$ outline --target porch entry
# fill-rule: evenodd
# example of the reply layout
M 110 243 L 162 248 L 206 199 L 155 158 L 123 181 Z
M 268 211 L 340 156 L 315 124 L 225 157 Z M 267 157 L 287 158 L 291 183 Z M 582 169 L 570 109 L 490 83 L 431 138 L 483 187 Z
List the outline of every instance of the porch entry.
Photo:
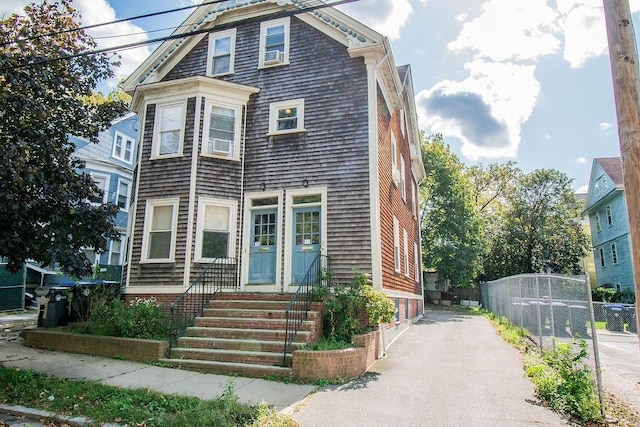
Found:
M 314 260 L 320 252 L 321 246 L 321 206 L 302 206 L 293 208 L 293 221 L 292 264 L 292 283 L 297 284 L 301 283 Z
M 276 247 L 278 239 L 277 220 L 277 208 L 266 209 L 252 210 L 251 215 L 251 234 L 250 239 L 251 245 L 249 249 L 250 254 L 249 271 L 249 284 L 274 284 L 276 281 Z

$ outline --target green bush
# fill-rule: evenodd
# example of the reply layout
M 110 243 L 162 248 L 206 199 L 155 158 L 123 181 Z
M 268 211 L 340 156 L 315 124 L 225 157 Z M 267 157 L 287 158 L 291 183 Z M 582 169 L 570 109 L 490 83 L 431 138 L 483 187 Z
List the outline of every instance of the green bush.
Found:
M 555 350 L 543 352 L 541 359 L 527 367 L 527 375 L 531 377 L 535 385 L 537 394 L 541 399 L 548 403 L 551 408 L 558 412 L 585 422 L 594 421 L 600 419 L 599 404 L 591 372 L 583 362 L 587 355 L 585 340 L 574 340 L 569 343 L 558 343 Z
M 118 299 L 96 305 L 91 313 L 88 332 L 96 335 L 113 336 L 127 338 L 152 339 L 167 339 L 170 331 L 170 322 L 167 315 L 154 298 L 143 299 L 137 298 L 127 304 Z

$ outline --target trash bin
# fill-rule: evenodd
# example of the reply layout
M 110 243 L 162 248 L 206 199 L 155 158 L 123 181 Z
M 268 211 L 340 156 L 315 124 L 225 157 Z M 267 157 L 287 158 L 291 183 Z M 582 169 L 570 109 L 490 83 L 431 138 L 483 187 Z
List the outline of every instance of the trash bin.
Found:
M 569 316 L 568 308 L 567 304 L 559 302 L 553 302 L 551 305 L 553 312 L 553 328 L 554 336 L 567 336 L 567 323 Z
M 44 286 L 36 289 L 35 291 L 37 298 L 39 310 L 38 321 L 38 327 L 43 327 L 47 328 L 51 327 L 66 326 L 69 321 L 70 295 L 70 290 L 68 287 L 56 286 Z
M 81 322 L 88 321 L 92 307 L 98 300 L 102 300 L 106 301 L 120 297 L 120 282 L 97 280 L 91 280 L 89 281 L 80 281 L 74 284 L 72 291 L 73 293 L 72 303 L 70 309 L 70 322 Z
M 582 337 L 587 335 L 587 329 L 586 324 L 588 320 L 588 308 L 583 305 L 575 304 L 569 306 L 570 316 L 570 329 L 573 336 L 577 335 Z
M 620 304 L 605 304 L 604 307 L 606 322 L 606 329 L 613 332 L 624 332 L 624 306 Z
M 627 325 L 627 331 L 631 333 L 638 333 L 638 329 L 636 313 L 636 308 L 633 306 L 629 306 L 625 308 L 627 312 L 626 315 Z

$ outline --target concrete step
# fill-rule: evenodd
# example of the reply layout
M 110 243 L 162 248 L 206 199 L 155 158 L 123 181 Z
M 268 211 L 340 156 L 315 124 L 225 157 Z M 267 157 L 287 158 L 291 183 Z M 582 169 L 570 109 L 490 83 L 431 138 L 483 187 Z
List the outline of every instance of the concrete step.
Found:
M 176 359 L 203 360 L 234 363 L 277 366 L 283 365 L 283 353 L 279 352 L 262 352 L 239 350 L 217 349 L 195 348 L 175 348 L 171 350 L 171 358 Z M 288 366 L 292 358 L 291 354 L 287 354 Z
M 160 362 L 179 368 L 201 372 L 230 375 L 240 374 L 244 376 L 257 377 L 264 377 L 268 375 L 274 375 L 280 377 L 288 377 L 291 373 L 291 368 L 278 366 L 274 366 L 250 364 L 212 361 L 180 359 L 168 358 L 170 359 L 160 359 Z
M 278 352 L 282 353 L 284 350 L 284 340 L 278 342 L 253 339 L 240 339 L 218 338 L 194 337 L 189 337 L 185 336 L 178 339 L 177 346 L 183 348 L 199 348 L 220 349 L 241 350 L 263 352 Z M 291 347 L 295 350 L 304 347 L 305 343 L 301 342 L 293 342 Z
M 209 302 L 206 308 L 213 309 L 246 309 L 269 310 L 285 310 L 289 304 L 289 301 L 271 300 L 259 300 L 239 299 L 235 300 L 225 299 L 218 299 L 217 296 Z M 323 303 L 312 303 L 309 309 L 321 312 L 323 308 Z
M 197 317 L 194 322 L 194 327 L 206 327 L 229 328 L 252 329 L 266 329 L 273 330 L 286 329 L 286 319 L 246 318 L 212 317 Z M 300 330 L 312 330 L 315 326 L 315 321 L 308 320 L 301 323 Z
M 186 330 L 185 336 L 194 337 L 224 338 L 245 339 L 252 339 L 276 341 L 284 341 L 285 337 L 285 330 L 249 329 L 228 328 L 208 327 L 191 327 Z M 299 331 L 296 336 L 296 342 L 308 342 L 312 333 L 308 331 Z
M 268 310 L 225 308 L 205 308 L 202 317 L 219 317 L 242 318 L 267 319 L 286 319 L 286 310 Z M 321 316 L 321 312 L 313 310 L 308 312 L 308 320 L 315 320 Z
M 294 294 L 288 293 L 242 293 L 222 292 L 216 294 L 215 297 L 216 300 L 252 300 L 275 301 L 285 301 L 289 302 Z

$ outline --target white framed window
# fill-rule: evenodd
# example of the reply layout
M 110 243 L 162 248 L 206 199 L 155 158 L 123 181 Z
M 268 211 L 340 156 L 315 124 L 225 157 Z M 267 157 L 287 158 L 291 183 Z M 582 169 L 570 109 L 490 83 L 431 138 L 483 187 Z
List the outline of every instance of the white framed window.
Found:
M 600 263 L 601 267 L 605 267 L 606 266 L 605 259 L 604 250 L 602 247 L 600 248 L 599 249 Z
M 289 39 L 290 19 L 287 17 L 280 19 L 274 20 L 261 23 L 260 32 L 259 63 L 259 68 L 269 67 L 287 64 L 289 63 Z
M 203 198 L 199 198 L 198 210 L 195 260 L 201 262 L 211 262 L 217 258 L 230 257 L 234 256 L 235 250 L 235 232 L 236 222 L 237 202 L 219 199 Z
M 270 104 L 269 119 L 269 135 L 292 133 L 305 131 L 304 124 L 304 98 L 272 103 Z
M 241 124 L 239 119 L 241 110 L 241 106 L 231 106 L 208 103 L 206 109 L 207 113 L 204 139 L 202 149 L 202 154 L 234 158 L 238 158 L 238 152 L 239 138 L 241 130 L 240 126 Z
M 406 127 L 405 114 L 404 108 L 400 108 L 400 127 L 402 135 L 405 136 L 406 133 L 405 128 Z
M 404 249 L 404 273 L 406 277 L 409 277 L 409 265 L 408 238 L 408 234 L 406 229 L 403 229 Z
M 90 202 L 98 204 L 106 203 L 108 200 L 109 176 L 90 173 L 93 180 L 99 189 L 102 193 L 97 192 L 91 197 Z
M 235 46 L 236 34 L 236 28 L 226 31 L 213 33 L 209 35 L 207 72 L 208 76 L 215 76 L 234 73 L 234 67 Z
M 120 236 L 120 241 L 112 240 L 110 245 L 109 258 L 109 265 L 122 265 L 122 243 L 126 237 L 123 235 Z
M 420 282 L 420 275 L 421 267 L 420 269 L 421 261 L 419 247 L 417 242 L 414 242 L 414 256 L 415 274 L 414 274 L 416 282 Z
M 611 206 L 606 206 L 607 225 L 611 228 L 613 224 L 612 219 L 612 213 Z
M 170 198 L 164 199 L 147 200 L 146 205 L 145 218 L 143 239 L 142 262 L 173 262 L 175 254 L 175 246 L 177 226 L 177 218 L 179 198 Z
M 397 169 L 397 145 L 395 136 L 393 132 L 391 132 L 391 163 L 392 171 L 396 171 Z
M 127 163 L 132 163 L 133 155 L 133 151 L 134 139 L 127 136 L 117 131 L 116 130 L 112 151 L 112 157 L 113 157 Z
M 614 243 L 609 247 L 611 248 L 612 262 L 615 266 L 616 264 L 617 266 L 618 262 L 617 248 L 615 243 Z
M 601 224 L 600 217 L 599 213 L 596 213 L 595 216 L 595 224 L 597 232 L 600 232 L 601 230 Z
M 183 101 L 159 105 L 156 106 L 155 125 L 152 152 L 152 158 L 174 157 L 182 155 L 184 132 L 186 103 Z
M 116 202 L 119 207 L 124 210 L 127 210 L 129 205 L 129 195 L 130 183 L 126 181 L 120 180 L 118 184 L 118 191 L 116 197 Z
M 412 186 L 412 213 L 414 218 L 417 218 L 417 210 L 418 202 L 417 191 L 417 187 L 415 181 L 411 180 Z
M 400 158 L 400 177 L 401 193 L 403 201 L 406 203 L 406 198 L 407 194 L 406 189 L 406 170 L 404 157 L 401 153 Z
M 393 220 L 393 229 L 394 251 L 394 267 L 395 271 L 399 273 L 401 268 L 400 259 L 400 253 L 399 230 L 399 224 L 398 220 L 394 215 Z

